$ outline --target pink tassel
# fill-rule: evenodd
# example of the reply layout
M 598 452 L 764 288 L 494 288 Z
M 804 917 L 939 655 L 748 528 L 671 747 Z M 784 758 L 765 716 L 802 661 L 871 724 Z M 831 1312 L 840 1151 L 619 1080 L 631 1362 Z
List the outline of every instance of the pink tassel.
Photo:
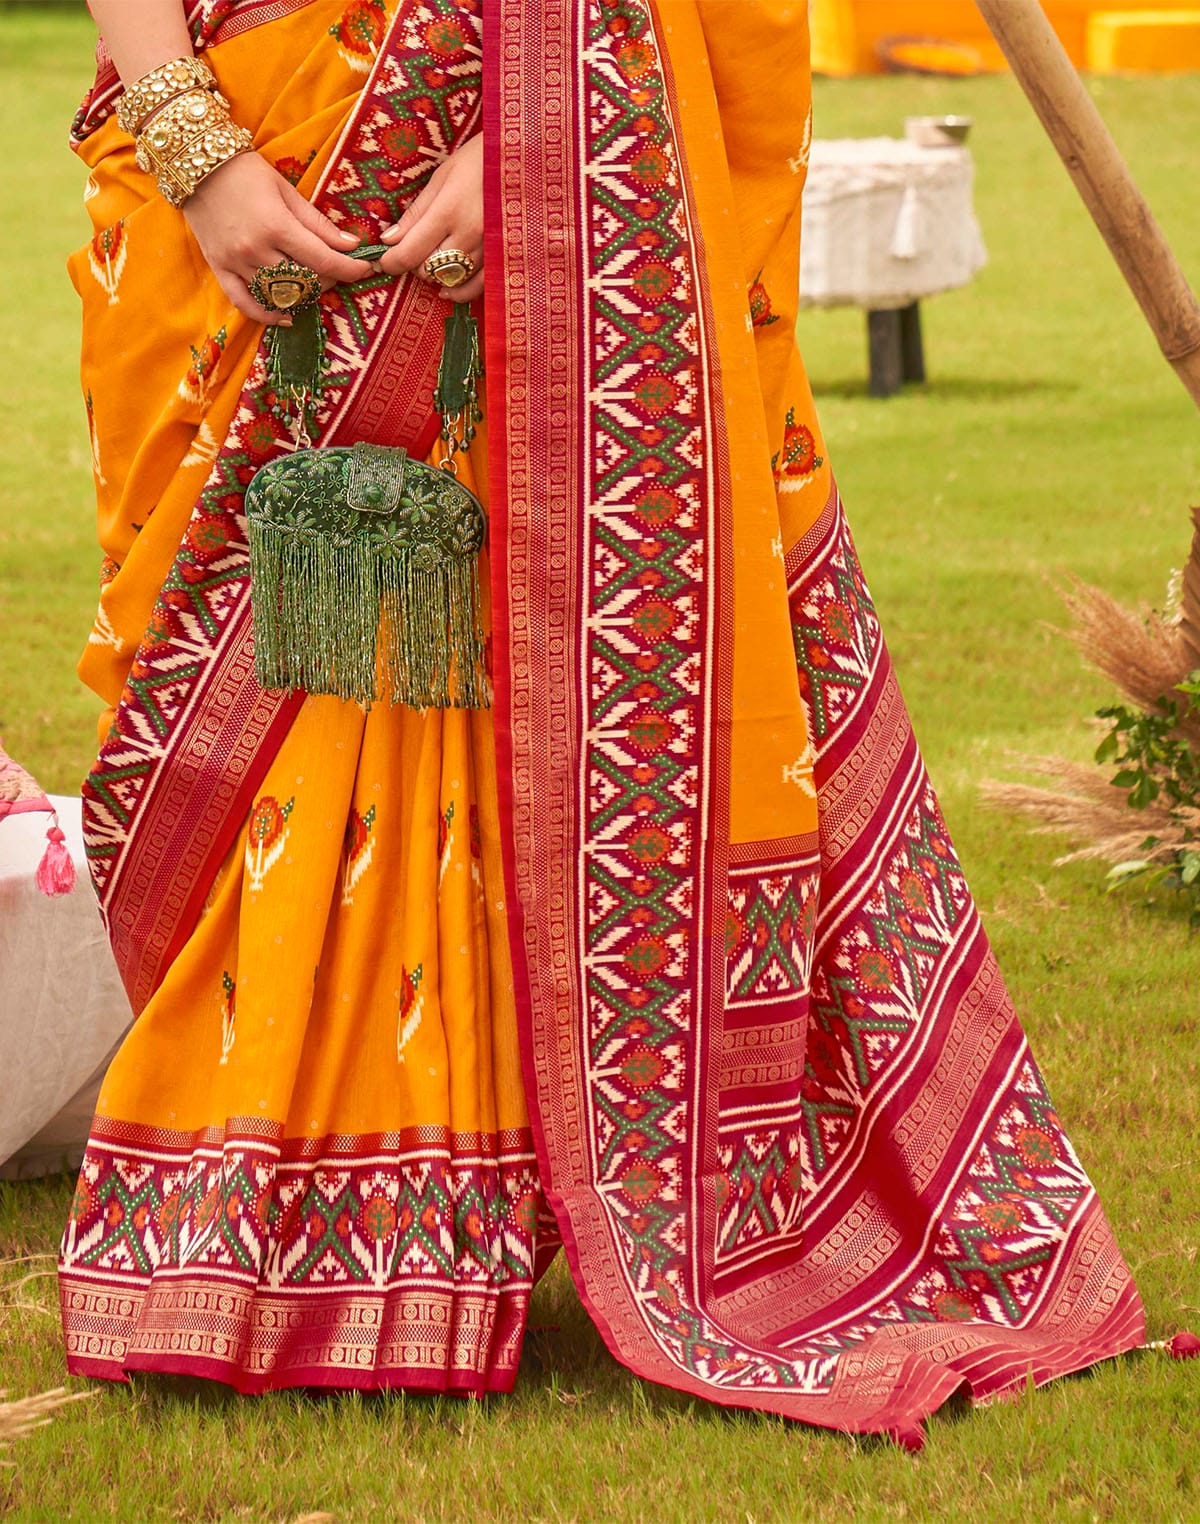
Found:
M 35 881 L 39 890 L 48 897 L 69 894 L 75 886 L 76 872 L 70 853 L 65 844 L 65 835 L 55 823 L 47 830 L 48 845 L 36 871 Z
M 1172 1338 L 1167 1346 L 1171 1356 L 1176 1359 L 1185 1359 L 1194 1358 L 1200 1355 L 1200 1338 L 1189 1331 L 1181 1331 Z

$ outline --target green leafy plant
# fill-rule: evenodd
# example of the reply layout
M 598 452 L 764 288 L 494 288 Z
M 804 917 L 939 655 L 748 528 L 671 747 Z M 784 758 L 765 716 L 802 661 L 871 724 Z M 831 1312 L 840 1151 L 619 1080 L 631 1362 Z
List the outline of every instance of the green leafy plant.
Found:
M 1136 879 L 1182 891 L 1190 897 L 1190 924 L 1200 927 L 1200 833 L 1195 826 L 1200 814 L 1200 750 L 1195 739 L 1200 735 L 1200 669 L 1173 687 L 1175 696 L 1164 695 L 1154 710 L 1147 711 L 1122 703 L 1100 709 L 1097 715 L 1111 726 L 1094 753 L 1097 763 L 1118 767 L 1109 783 L 1126 794 L 1128 807 L 1142 811 L 1156 802 L 1179 831 L 1166 838 L 1159 832 L 1150 832 L 1142 843 L 1143 855 L 1116 863 L 1107 874 L 1114 888 Z

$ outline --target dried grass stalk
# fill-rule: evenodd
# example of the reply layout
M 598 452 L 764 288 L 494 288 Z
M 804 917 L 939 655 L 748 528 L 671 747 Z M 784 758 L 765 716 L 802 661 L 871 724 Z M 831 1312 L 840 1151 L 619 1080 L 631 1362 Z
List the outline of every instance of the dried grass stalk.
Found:
M 1191 661 L 1181 626 L 1152 611 L 1128 609 L 1105 591 L 1073 578 L 1067 588 L 1059 591 L 1075 625 L 1066 632 L 1088 664 L 1110 680 L 1128 700 L 1147 713 L 1162 713 L 1162 700 L 1200 661 Z
M 1189 832 L 1200 832 L 1200 810 L 1167 808 L 1159 799 L 1136 811 L 1128 805 L 1125 794 L 1115 788 L 1101 772 L 1089 766 L 1057 758 L 1020 758 L 1021 766 L 1052 779 L 1061 786 L 1055 789 L 987 780 L 981 784 L 981 794 L 992 805 L 1024 814 L 1038 823 L 1032 828 L 1036 834 L 1061 833 L 1085 839 L 1087 844 L 1055 859 L 1057 865 L 1083 859 L 1100 859 L 1116 863 L 1132 860 L 1167 861 L 1189 841 Z M 1148 837 L 1158 838 L 1153 848 L 1143 846 Z
M 92 1392 L 69 1393 L 62 1387 L 8 1402 L 6 1392 L 0 1390 L 0 1449 L 33 1430 L 51 1422 L 50 1414 L 66 1404 L 91 1398 Z
M 1181 590 L 1181 614 L 1179 630 L 1188 668 L 1194 670 L 1200 668 L 1200 507 L 1191 509 L 1194 532 L 1188 561 L 1183 571 Z

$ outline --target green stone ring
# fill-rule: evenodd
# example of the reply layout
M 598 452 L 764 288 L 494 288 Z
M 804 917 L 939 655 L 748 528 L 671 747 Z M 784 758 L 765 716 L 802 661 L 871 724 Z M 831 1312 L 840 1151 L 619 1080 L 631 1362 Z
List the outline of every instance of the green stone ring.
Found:
M 312 269 L 299 264 L 289 258 L 285 258 L 274 265 L 258 267 L 248 284 L 249 293 L 260 305 L 270 311 L 299 312 L 314 304 L 321 294 L 320 278 Z

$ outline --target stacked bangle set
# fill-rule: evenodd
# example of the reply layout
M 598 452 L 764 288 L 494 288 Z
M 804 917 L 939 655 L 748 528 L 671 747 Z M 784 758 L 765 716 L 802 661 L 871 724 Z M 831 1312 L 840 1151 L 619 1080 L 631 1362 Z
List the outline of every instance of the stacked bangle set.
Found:
M 251 134 L 232 120 L 228 103 L 217 89 L 217 79 L 203 58 L 183 57 L 154 68 L 127 87 L 116 109 L 119 126 L 137 140 L 136 162 L 143 171 L 156 174 L 159 191 L 172 206 L 180 207 L 210 173 L 229 159 L 253 147 Z

